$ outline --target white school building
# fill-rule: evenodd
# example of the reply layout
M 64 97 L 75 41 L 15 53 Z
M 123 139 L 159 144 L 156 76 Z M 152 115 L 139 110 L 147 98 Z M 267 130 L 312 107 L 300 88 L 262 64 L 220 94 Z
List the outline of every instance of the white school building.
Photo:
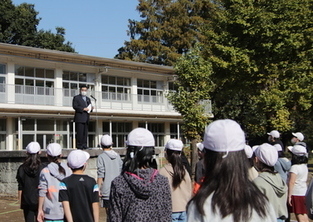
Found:
M 75 148 L 75 126 L 73 121 L 74 111 L 72 107 L 72 99 L 74 95 L 79 94 L 79 85 L 89 85 L 88 97 L 92 95 L 95 99 L 91 99 L 95 107 L 89 126 L 88 147 L 97 147 L 101 136 L 108 133 L 113 137 L 114 147 L 125 147 L 126 136 L 133 128 L 142 127 L 149 129 L 156 138 L 156 147 L 162 147 L 169 138 L 179 138 L 184 140 L 181 130 L 182 120 L 181 115 L 173 109 L 166 97 L 167 92 L 173 89 L 173 82 L 176 76 L 172 67 L 97 57 L 57 51 L 0 43 L 0 150 L 23 150 L 30 141 L 38 141 L 44 150 L 50 142 L 56 142 L 61 144 L 63 148 Z

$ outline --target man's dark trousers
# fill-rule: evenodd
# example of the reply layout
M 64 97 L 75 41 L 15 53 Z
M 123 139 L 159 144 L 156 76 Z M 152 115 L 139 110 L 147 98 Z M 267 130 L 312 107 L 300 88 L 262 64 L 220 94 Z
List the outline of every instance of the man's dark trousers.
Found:
M 87 145 L 88 131 L 88 123 L 83 123 L 77 122 L 76 125 L 76 137 L 77 149 L 87 149 Z

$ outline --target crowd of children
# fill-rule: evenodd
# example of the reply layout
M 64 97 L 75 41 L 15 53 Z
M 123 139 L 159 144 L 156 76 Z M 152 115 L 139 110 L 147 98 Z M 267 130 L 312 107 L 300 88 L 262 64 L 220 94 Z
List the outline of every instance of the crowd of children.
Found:
M 199 161 L 196 165 L 194 182 L 192 182 L 191 175 L 183 153 L 184 144 L 180 140 L 171 139 L 166 143 L 164 152 L 168 163 L 158 170 L 155 151 L 155 140 L 153 135 L 149 130 L 142 128 L 137 128 L 129 132 L 126 143 L 126 154 L 124 160 L 112 149 L 113 142 L 110 135 L 103 135 L 100 142 L 103 152 L 97 157 L 97 180 L 85 174 L 89 153 L 81 150 L 72 150 L 67 157 L 67 164 L 61 161 L 62 149 L 60 145 L 56 143 L 48 144 L 47 151 L 48 166 L 43 166 L 40 160 L 40 145 L 36 142 L 32 142 L 26 147 L 27 158 L 17 171 L 18 193 L 26 222 L 42 221 L 49 222 L 99 222 L 100 206 L 104 208 L 107 215 L 107 220 L 112 222 L 129 221 L 156 221 L 160 222 L 181 221 L 199 222 L 266 221 L 264 222 L 285 221 L 290 220 L 290 213 L 294 213 L 298 221 L 309 221 L 305 200 L 307 190 L 308 168 L 308 153 L 302 132 L 293 133 L 292 145 L 285 150 L 278 131 L 274 130 L 269 133 L 268 142 L 251 147 L 246 144 L 245 134 L 238 123 L 232 120 L 227 119 L 213 121 L 205 129 L 202 143 L 197 144 L 199 157 Z M 291 161 L 285 157 L 285 152 L 291 152 Z

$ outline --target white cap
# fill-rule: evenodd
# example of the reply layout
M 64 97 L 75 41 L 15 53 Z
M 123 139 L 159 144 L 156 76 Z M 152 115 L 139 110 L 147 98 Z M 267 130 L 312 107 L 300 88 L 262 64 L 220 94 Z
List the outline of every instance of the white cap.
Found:
M 292 146 L 288 146 L 288 148 L 294 155 L 301 156 L 307 155 L 307 151 L 306 147 L 305 147 L 301 145 L 296 145 Z
M 62 148 L 60 144 L 56 143 L 52 143 L 47 146 L 47 151 L 46 151 L 48 155 L 54 157 L 58 156 L 62 154 Z
M 297 133 L 292 133 L 292 135 L 298 139 L 300 140 L 298 141 L 303 141 L 304 139 L 304 135 L 300 132 L 295 132 Z
M 278 153 L 276 149 L 276 148 L 271 145 L 267 143 L 264 143 L 258 147 L 255 151 L 255 156 L 263 163 L 269 166 L 274 166 L 278 160 Z
M 282 151 L 283 150 L 281 145 L 279 144 L 274 144 L 273 146 L 275 147 L 277 151 Z
M 197 143 L 196 145 L 199 150 L 202 151 L 203 151 L 204 147 L 203 143 Z
M 248 145 L 245 145 L 245 148 L 244 148 L 247 158 L 251 158 L 253 156 L 253 152 L 252 148 Z
M 166 149 L 167 149 L 175 151 L 182 151 L 183 147 L 183 144 L 181 140 L 173 139 L 171 139 L 166 143 L 165 148 Z
M 155 140 L 153 135 L 149 130 L 142 128 L 136 128 L 129 133 L 128 136 L 126 144 L 129 146 L 149 147 L 154 147 L 155 145 Z
M 255 152 L 255 150 L 261 145 L 255 145 L 252 147 L 252 151 Z
M 279 138 L 280 137 L 280 133 L 276 130 L 272 130 L 270 133 L 266 133 L 269 135 L 273 137 L 274 138 Z
M 81 167 L 86 163 L 90 156 L 91 155 L 87 152 L 80 150 L 73 150 L 75 151 L 71 151 L 67 158 L 68 164 L 71 169 L 77 169 Z
M 214 151 L 219 152 L 227 152 L 243 150 L 245 147 L 245 136 L 243 131 L 238 123 L 233 120 L 227 119 L 222 120 L 217 120 L 208 125 L 205 130 L 204 138 L 203 142 L 204 148 Z
M 112 137 L 110 135 L 106 134 L 107 135 L 103 135 L 101 138 L 101 145 L 107 147 L 112 145 L 113 144 L 112 139 Z
M 26 149 L 27 153 L 31 154 L 35 154 L 39 152 L 41 148 L 38 142 L 30 142 L 26 147 Z

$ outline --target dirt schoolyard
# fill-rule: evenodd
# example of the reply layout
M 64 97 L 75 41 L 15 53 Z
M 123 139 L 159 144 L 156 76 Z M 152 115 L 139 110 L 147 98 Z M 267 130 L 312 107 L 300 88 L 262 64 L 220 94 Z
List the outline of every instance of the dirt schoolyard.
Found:
M 17 198 L 9 197 L 1 197 L 0 202 L 0 221 L 3 222 L 20 222 L 24 221 L 23 215 L 23 211 L 19 208 L 19 204 Z M 104 208 L 100 208 L 100 221 L 106 221 L 106 214 Z M 294 221 L 296 221 L 294 215 L 292 215 L 291 222 Z M 309 220 L 312 222 L 313 222 L 313 220 Z
M 20 222 L 24 221 L 23 212 L 19 207 L 19 204 L 17 198 L 11 197 L 2 197 L 1 195 L 0 202 L 0 221 L 3 222 Z M 100 221 L 106 221 L 106 214 L 104 208 L 100 208 Z

